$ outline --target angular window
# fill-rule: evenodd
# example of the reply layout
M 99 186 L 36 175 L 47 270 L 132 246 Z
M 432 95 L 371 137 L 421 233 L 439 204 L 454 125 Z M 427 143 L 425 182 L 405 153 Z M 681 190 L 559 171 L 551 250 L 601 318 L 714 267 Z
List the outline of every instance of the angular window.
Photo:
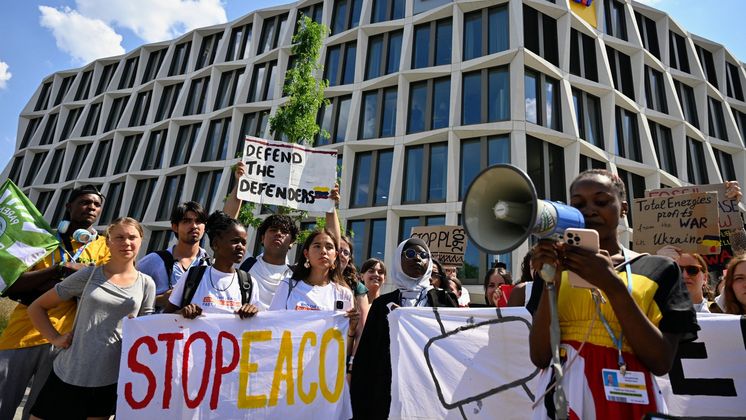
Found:
M 699 129 L 699 122 L 696 103 L 693 88 L 674 79 L 675 88 L 686 120 L 695 127 Z
M 370 37 L 368 47 L 365 77 L 366 80 L 374 78 L 399 71 L 400 58 L 401 54 L 402 31 L 398 30 Z
M 708 96 L 708 122 L 709 130 L 708 132 L 710 136 L 723 140 L 728 141 L 727 133 L 724 118 L 722 103 L 714 98 Z
M 48 191 L 42 191 L 40 192 L 36 202 L 36 206 L 39 211 L 42 215 L 46 212 L 55 190 L 50 190 Z
M 215 57 L 224 32 L 220 31 L 203 38 L 201 43 L 196 65 L 194 70 L 198 70 L 214 63 Z
M 72 190 L 71 188 L 61 190 L 57 203 L 52 220 L 50 224 L 52 226 L 57 226 L 62 219 L 63 216 L 66 209 L 65 203 L 67 202 L 69 197 Z
M 113 175 L 123 173 L 128 171 L 138 145 L 142 137 L 142 134 L 125 136 L 121 142 L 121 146 L 117 156 L 115 169 Z
M 737 124 L 738 129 L 742 139 L 746 142 L 746 114 L 739 111 L 734 108 L 731 108 L 735 120 Z
M 384 21 L 395 20 L 403 18 L 405 13 L 405 0 L 373 0 L 371 23 L 383 22 Z
M 402 204 L 444 202 L 446 197 L 447 163 L 447 142 L 405 147 L 404 182 L 402 193 Z
M 48 106 L 51 94 L 52 84 L 52 80 L 43 84 L 40 94 L 38 98 L 35 106 L 34 111 L 46 110 Z
M 469 186 L 479 173 L 484 169 L 495 164 L 510 163 L 510 139 L 509 135 L 501 135 L 499 136 L 485 137 L 461 140 L 459 187 L 459 200 L 462 200 Z
M 354 251 L 353 256 L 355 261 L 364 261 L 370 258 L 376 258 L 384 260 L 385 258 L 386 219 L 349 220 L 347 226 L 347 232 L 353 232 L 352 238 Z
M 258 111 L 253 113 L 245 114 L 243 118 L 240 136 L 239 140 L 243 140 L 245 136 L 262 137 L 267 127 L 270 110 L 264 110 L 262 111 Z M 239 151 L 243 151 L 243 145 L 241 141 L 239 141 Z
M 57 93 L 53 106 L 57 106 L 63 101 L 69 90 L 75 77 L 74 75 L 70 76 L 63 78 L 63 79 Z
M 615 116 L 616 127 L 615 132 L 616 154 L 621 157 L 627 158 L 635 161 L 642 162 L 640 139 L 638 131 L 636 113 L 617 106 Z
M 355 162 L 352 185 L 352 193 L 350 203 L 350 207 L 354 208 L 363 207 L 384 206 L 388 204 L 393 158 L 393 149 L 385 149 L 366 152 L 357 152 L 355 155 Z
M 247 102 L 259 102 L 273 99 L 275 87 L 274 84 L 275 71 L 277 64 L 277 60 L 273 60 L 271 61 L 255 65 L 253 73 Z
M 173 57 L 171 63 L 168 74 L 169 76 L 180 75 L 184 74 L 186 71 L 190 53 L 191 47 L 192 42 L 190 41 L 175 46 Z
M 112 103 L 106 123 L 105 127 L 104 132 L 107 132 L 111 130 L 116 129 L 127 104 L 129 97 L 124 95 L 123 97 L 115 98 Z
M 164 87 L 162 92 L 154 123 L 171 117 L 177 102 L 181 90 L 183 85 L 183 82 L 181 83 L 169 85 Z
M 197 123 L 195 124 L 180 126 L 173 152 L 171 158 L 170 166 L 172 167 L 182 165 L 188 163 L 200 132 L 202 123 Z
M 743 92 L 740 75 L 740 67 L 730 63 L 731 62 L 726 62 L 726 79 L 727 95 L 740 101 L 744 100 Z
M 351 95 L 330 98 L 330 105 L 319 110 L 317 121 L 322 130 L 326 130 L 331 136 L 327 139 L 323 139 L 320 134 L 317 137 L 316 146 L 333 143 L 344 142 L 349 118 L 349 113 L 351 102 Z
M 155 79 L 164 60 L 168 48 L 162 48 L 162 49 L 150 52 L 143 77 L 142 84 L 144 84 L 154 79 Z
M 198 79 L 192 79 L 183 115 L 186 116 L 205 113 L 205 104 L 209 88 L 210 76 L 208 76 Z
M 498 121 L 504 121 L 510 119 L 510 91 L 509 68 L 505 66 L 496 68 L 478 70 L 463 74 L 462 119 L 462 125 L 474 124 Z
M 415 15 L 450 3 L 454 0 L 413 0 L 413 14 Z
M 527 172 L 535 186 L 538 196 L 550 200 L 566 202 L 565 166 L 564 151 L 562 147 L 528 136 L 527 135 L 526 140 L 527 166 Z
M 108 87 L 118 66 L 118 62 L 116 62 L 108 65 L 104 66 L 100 76 L 96 90 L 94 95 L 98 95 L 105 91 Z
M 570 67 L 570 72 L 574 75 L 598 82 L 598 78 L 595 43 L 593 38 L 572 28 L 571 29 Z
M 617 168 L 618 175 L 626 185 L 626 199 L 628 203 L 633 203 L 635 198 L 643 198 L 645 189 L 646 189 L 645 178 L 642 176 Z M 634 211 L 632 211 L 627 213 L 627 218 L 630 226 L 634 226 L 633 221 L 633 217 Z
M 527 68 L 525 72 L 525 95 L 526 121 L 559 131 L 562 131 L 559 81 Z
M 691 184 L 698 185 L 708 184 L 709 180 L 705 158 L 703 143 L 687 137 L 687 163 L 688 161 L 687 174 L 688 180 Z
M 397 86 L 393 87 L 363 92 L 360 117 L 358 138 L 363 139 L 374 139 L 394 136 L 395 134 L 397 95 Z
M 55 114 L 50 114 L 48 118 L 40 141 L 40 145 L 46 145 L 51 144 L 54 140 L 59 113 L 53 113 Z
M 140 170 L 146 170 L 159 169 L 162 167 L 162 163 L 167 135 L 167 129 L 155 131 L 150 134 L 150 135 L 143 161 Z
M 95 157 L 89 174 L 91 178 L 101 177 L 106 176 L 109 165 L 109 161 L 111 152 L 112 140 L 110 139 L 99 141 L 96 151 Z
M 152 200 L 157 178 L 147 178 L 138 180 L 135 187 L 134 193 L 131 199 L 130 205 L 127 216 L 134 218 L 134 219 L 142 221 L 147 209 L 147 206 Z M 163 193 L 161 203 L 165 202 L 165 195 Z
M 718 86 L 717 75 L 715 69 L 713 57 L 712 53 L 708 50 L 700 46 L 696 45 L 695 46 L 698 57 L 706 78 L 717 90 Z
M 156 220 L 169 220 L 169 218 L 173 208 L 177 206 L 181 198 L 184 180 L 184 175 L 177 175 L 166 177 L 164 189 L 161 195 L 161 203 L 158 210 Z
M 670 66 L 683 72 L 690 73 L 690 69 L 688 55 L 686 45 L 686 41 L 684 37 L 669 30 L 669 62 Z
M 152 90 L 147 91 L 138 93 L 134 107 L 133 111 L 130 118 L 129 127 L 133 127 L 145 125 L 148 115 L 150 103 L 151 102 Z
M 298 11 L 298 17 L 296 25 L 296 34 L 297 32 L 299 22 L 300 24 L 301 18 L 300 20 L 301 15 L 309 17 L 313 21 L 319 24 L 322 24 L 323 6 L 323 1 L 312 5 L 301 8 Z
M 509 47 L 509 32 L 508 11 L 507 6 L 496 6 L 498 7 L 487 8 L 464 14 L 464 33 L 463 56 L 464 61 L 490 54 L 507 50 Z
M 663 170 L 674 176 L 678 176 L 677 172 L 675 154 L 672 137 L 671 129 L 656 123 L 648 119 L 648 123 L 659 164 L 659 167 Z
M 252 28 L 252 24 L 250 23 L 232 29 L 228 48 L 225 59 L 226 62 L 241 60 L 247 58 L 251 50 Z
M 524 32 L 524 39 L 525 47 L 548 61 L 556 66 L 559 66 L 558 57 L 557 28 L 556 21 L 552 18 L 541 13 L 530 7 L 524 5 L 523 10 Z
M 399 243 L 411 237 L 412 228 L 426 226 L 441 226 L 445 225 L 445 215 L 434 215 L 432 216 L 422 216 L 402 217 L 400 218 L 398 242 Z
M 409 134 L 422 131 L 433 130 L 439 128 L 447 127 L 449 123 L 450 89 L 450 77 L 443 77 L 445 78 L 434 79 L 418 82 L 414 82 L 410 84 L 407 133 Z
M 244 77 L 244 68 L 240 68 L 232 71 L 227 71 L 222 74 L 215 103 L 214 110 L 221 109 L 233 105 L 235 101 L 235 95 L 238 87 L 243 83 Z
M 357 27 L 359 23 L 361 13 L 363 0 L 335 0 L 331 23 L 331 34 L 335 35 L 341 32 Z
M 412 69 L 436 66 L 451 63 L 452 39 L 452 17 L 447 18 L 418 25 L 414 27 L 414 42 L 412 56 Z
M 83 137 L 97 134 L 101 110 L 102 106 L 102 102 L 91 104 L 89 109 L 86 121 L 83 128 L 82 135 Z
M 17 185 L 19 185 L 21 171 L 23 166 L 24 156 L 22 155 L 14 158 L 13 162 L 8 178 L 13 181 Z
M 226 160 L 227 150 L 230 139 L 230 135 L 231 117 L 211 121 L 210 124 L 205 145 L 203 152 L 201 162 Z
M 656 26 L 656 22 L 638 12 L 635 12 L 635 16 L 643 44 L 646 49 L 657 58 L 660 60 L 661 58 Z
M 42 117 L 37 117 L 39 118 L 34 118 L 29 120 L 20 145 L 19 149 L 23 149 L 23 148 L 27 147 L 30 141 L 33 137 L 37 130 L 41 122 Z
M 222 176 L 223 170 L 215 170 L 213 171 L 207 171 L 198 173 L 192 197 L 192 201 L 202 204 L 206 210 L 211 211 L 214 207 L 213 202 L 218 190 Z
M 60 141 L 68 139 L 79 119 L 82 113 L 83 106 L 72 109 L 70 109 L 68 113 L 67 118 L 60 137 Z
M 55 150 L 54 154 L 45 178 L 45 184 L 56 183 L 59 181 L 60 173 L 63 162 L 65 149 L 61 148 Z
M 645 86 L 647 106 L 649 108 L 664 113 L 668 113 L 666 95 L 664 82 L 664 78 L 662 73 L 647 66 L 645 66 Z
M 133 87 L 137 73 L 137 69 L 139 61 L 139 56 L 135 56 L 126 60 L 125 64 L 118 88 L 119 89 L 128 89 Z
M 288 14 L 283 14 L 267 18 L 264 20 L 261 34 L 259 42 L 257 55 L 262 54 L 278 47 L 278 42 L 284 38 Z
M 605 150 L 602 127 L 600 98 L 578 89 L 573 88 L 572 91 L 574 107 L 576 112 L 577 124 L 579 131 L 579 137 L 596 146 Z
M 605 33 L 620 39 L 627 41 L 627 32 L 625 12 L 625 7 L 623 3 L 616 0 L 604 0 L 605 20 L 604 18 L 605 26 Z
M 76 91 L 75 97 L 75 101 L 86 99 L 88 99 L 92 76 L 93 70 L 89 70 L 82 73 L 80 82 Z
M 732 155 L 730 154 L 715 148 L 713 148 L 714 153 L 716 158 L 721 176 L 723 180 L 736 180 L 735 168 L 734 165 Z
M 121 206 L 125 183 L 123 182 L 119 182 L 115 183 L 111 183 L 106 195 L 107 201 L 103 207 L 99 224 L 109 224 L 117 217 L 119 217 L 119 209 Z
M 356 47 L 356 41 L 346 43 L 327 47 L 326 64 L 324 70 L 324 78 L 329 81 L 329 86 L 348 84 L 354 82 Z
M 39 175 L 39 171 L 43 162 L 46 158 L 48 152 L 40 152 L 33 154 L 32 160 L 31 164 L 25 178 L 24 186 L 30 186 L 33 182 L 37 175 Z
M 635 100 L 631 64 L 630 57 L 608 46 L 606 48 L 610 67 L 615 88 L 627 96 L 631 99 Z
M 80 174 L 81 167 L 82 167 L 87 157 L 91 147 L 91 142 L 86 144 L 80 144 L 76 146 L 67 176 L 65 181 L 70 181 L 78 178 Z
M 606 163 L 601 161 L 581 154 L 579 164 L 579 172 L 583 172 L 590 169 L 607 169 Z
M 152 230 L 146 253 L 149 253 L 168 248 L 169 242 L 174 233 L 170 230 Z

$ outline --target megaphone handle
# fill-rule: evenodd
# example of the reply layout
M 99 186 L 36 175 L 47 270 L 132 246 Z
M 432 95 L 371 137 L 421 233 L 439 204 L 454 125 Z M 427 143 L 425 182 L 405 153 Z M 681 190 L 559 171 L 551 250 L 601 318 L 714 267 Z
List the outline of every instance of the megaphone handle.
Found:
M 544 263 L 540 271 L 540 275 L 543 280 L 547 283 L 554 283 L 554 279 L 556 272 L 556 267 L 550 264 L 546 263 Z

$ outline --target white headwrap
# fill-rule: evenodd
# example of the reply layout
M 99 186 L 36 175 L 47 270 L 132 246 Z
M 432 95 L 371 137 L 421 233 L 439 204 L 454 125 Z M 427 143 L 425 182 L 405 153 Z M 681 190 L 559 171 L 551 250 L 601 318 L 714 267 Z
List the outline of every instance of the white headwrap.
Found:
M 390 275 L 393 279 L 393 283 L 402 292 L 402 306 L 414 306 L 425 303 L 422 298 L 430 287 L 430 279 L 433 266 L 432 259 L 428 259 L 428 265 L 426 271 L 422 276 L 417 278 L 411 277 L 404 273 L 402 269 L 402 253 L 406 245 L 412 243 L 420 245 L 430 254 L 430 250 L 424 242 L 417 238 L 410 238 L 400 243 L 394 256 L 394 263 Z

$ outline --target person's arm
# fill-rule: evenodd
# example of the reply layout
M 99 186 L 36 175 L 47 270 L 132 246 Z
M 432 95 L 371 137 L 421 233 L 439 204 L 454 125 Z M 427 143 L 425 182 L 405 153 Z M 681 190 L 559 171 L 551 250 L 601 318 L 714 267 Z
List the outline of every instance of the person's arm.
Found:
M 145 283 L 143 298 L 137 316 L 147 315 L 151 314 L 155 312 L 155 298 L 156 300 L 155 292 L 156 294 L 155 284 L 151 277 L 143 275 Z
M 28 314 L 31 321 L 34 326 L 41 334 L 47 340 L 56 347 L 63 348 L 68 348 L 72 342 L 72 333 L 69 333 L 61 335 L 52 324 L 48 316 L 47 311 L 57 306 L 64 301 L 59 295 L 55 289 L 51 289 L 33 302 L 28 308 Z
M 529 334 L 530 356 L 531 361 L 539 368 L 545 368 L 549 366 L 552 359 L 552 354 L 550 338 L 550 327 L 551 313 L 549 305 L 549 294 L 545 288 L 542 292 L 540 300 L 536 311 L 533 315 L 533 320 Z M 554 243 L 550 241 L 541 241 L 533 248 L 531 263 L 534 270 L 539 272 L 544 264 L 549 264 L 554 266 L 558 266 L 558 253 Z M 561 271 L 558 267 L 555 274 L 554 283 L 557 291 L 559 290 L 561 275 Z
M 245 172 L 245 164 L 240 159 L 234 171 L 235 183 L 234 187 L 225 201 L 223 211 L 225 213 L 232 218 L 237 219 L 241 209 L 242 201 L 237 196 L 238 187 L 241 179 Z
M 360 315 L 357 324 L 356 330 L 354 334 L 354 346 L 351 353 L 353 356 L 356 353 L 362 334 L 370 307 L 367 296 L 367 294 L 355 297 L 357 306 Z
M 332 211 L 326 213 L 326 229 L 330 232 L 336 237 L 338 241 L 341 241 L 341 228 L 339 220 L 337 213 L 336 208 L 339 204 L 340 198 L 339 185 L 335 185 L 330 194 L 330 199 L 334 201 L 335 205 Z M 339 248 L 339 243 L 337 245 Z

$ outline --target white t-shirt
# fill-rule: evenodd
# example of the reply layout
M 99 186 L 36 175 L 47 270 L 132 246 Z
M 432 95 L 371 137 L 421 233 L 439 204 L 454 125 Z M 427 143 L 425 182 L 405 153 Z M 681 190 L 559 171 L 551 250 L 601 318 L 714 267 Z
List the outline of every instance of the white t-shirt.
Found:
M 252 299 L 256 296 L 257 300 L 256 306 L 261 310 L 268 310 L 272 302 L 278 287 L 283 280 L 289 279 L 292 275 L 292 271 L 287 264 L 277 265 L 267 263 L 263 258 L 263 254 L 256 258 L 256 261 L 249 271 L 250 275 L 254 281 L 255 289 L 254 295 Z
M 240 280 L 236 272 L 226 273 L 217 270 L 212 267 L 208 267 L 197 287 L 191 302 L 201 307 L 204 313 L 234 313 L 242 306 L 241 291 L 239 284 Z M 173 291 L 169 298 L 170 302 L 175 305 L 180 306 L 186 281 L 179 281 L 174 287 Z M 250 303 L 256 305 L 257 287 L 256 281 L 252 278 L 253 288 Z M 186 279 L 185 275 L 182 280 Z
M 352 291 L 345 287 L 330 283 L 324 286 L 312 286 L 303 281 L 298 281 L 291 279 L 285 279 L 280 283 L 270 306 L 268 310 L 342 310 L 346 311 L 353 308 L 353 298 Z M 337 301 L 342 301 L 342 308 L 337 307 Z

